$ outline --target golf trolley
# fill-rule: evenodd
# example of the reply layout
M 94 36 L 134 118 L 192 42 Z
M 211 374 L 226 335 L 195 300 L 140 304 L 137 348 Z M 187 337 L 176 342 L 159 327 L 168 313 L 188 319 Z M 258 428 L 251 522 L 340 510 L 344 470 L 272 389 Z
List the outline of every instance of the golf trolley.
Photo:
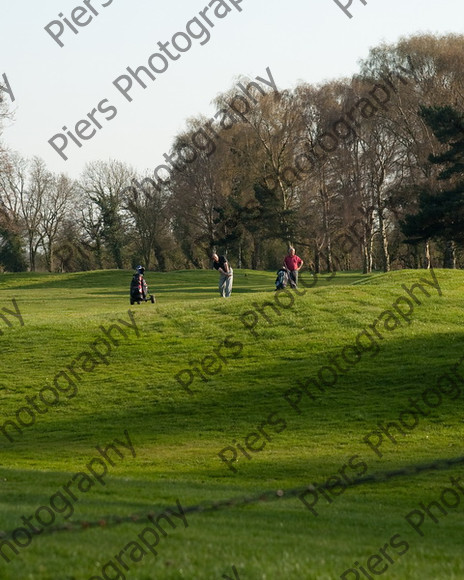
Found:
M 283 267 L 277 271 L 277 276 L 275 282 L 276 287 L 276 291 L 285 289 L 288 285 L 292 288 L 296 288 L 294 281 L 291 274 L 287 268 Z
M 148 293 L 148 286 L 143 276 L 145 270 L 143 266 L 139 266 L 136 268 L 136 272 L 133 276 L 130 287 L 130 304 L 140 304 L 143 302 L 148 302 L 155 303 L 155 296 Z

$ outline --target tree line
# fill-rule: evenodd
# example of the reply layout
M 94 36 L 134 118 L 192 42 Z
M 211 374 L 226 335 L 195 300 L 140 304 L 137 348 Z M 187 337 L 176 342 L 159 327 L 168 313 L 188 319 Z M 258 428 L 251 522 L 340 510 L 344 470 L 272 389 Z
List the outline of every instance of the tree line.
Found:
M 6 271 L 36 270 L 65 271 L 130 267 L 142 262 L 146 268 L 162 270 L 209 267 L 212 250 L 227 255 L 233 266 L 260 269 L 278 268 L 288 245 L 292 244 L 314 272 L 356 269 L 364 271 L 440 266 L 453 268 L 464 266 L 463 246 L 464 82 L 463 70 L 464 35 L 418 35 L 372 48 L 353 77 L 328 81 L 316 86 L 303 83 L 289 90 L 258 91 L 249 78 L 237 79 L 248 92 L 248 103 L 241 114 L 227 106 L 237 93 L 234 88 L 216 98 L 215 105 L 224 112 L 214 125 L 201 115 L 190 119 L 173 143 L 169 156 L 177 171 L 139 174 L 122 161 L 97 161 L 87 164 L 78 180 L 51 173 L 41 159 L 27 160 L 3 147 L 0 152 L 0 266 Z M 8 114 L 4 103 L 0 103 L 0 117 Z M 348 234 L 357 223 L 357 236 Z

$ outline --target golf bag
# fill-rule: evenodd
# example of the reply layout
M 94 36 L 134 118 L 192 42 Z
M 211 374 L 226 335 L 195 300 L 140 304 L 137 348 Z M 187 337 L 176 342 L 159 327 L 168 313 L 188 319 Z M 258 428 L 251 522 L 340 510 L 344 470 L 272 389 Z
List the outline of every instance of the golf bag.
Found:
M 277 277 L 275 281 L 276 286 L 276 290 L 278 290 L 285 289 L 288 283 L 289 279 L 289 275 L 287 270 L 283 268 L 281 268 L 277 273 Z
M 135 303 L 139 304 L 142 302 L 148 302 L 155 303 L 155 296 L 148 293 L 148 286 L 143 276 L 145 270 L 142 266 L 138 266 L 135 273 L 132 278 L 130 286 L 130 304 L 132 305 Z

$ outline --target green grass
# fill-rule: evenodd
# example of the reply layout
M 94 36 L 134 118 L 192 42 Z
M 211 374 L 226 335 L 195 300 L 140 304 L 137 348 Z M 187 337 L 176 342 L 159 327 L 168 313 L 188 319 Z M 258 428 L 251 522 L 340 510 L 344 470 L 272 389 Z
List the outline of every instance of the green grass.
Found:
M 379 459 L 362 440 L 380 422 L 398 421 L 399 415 L 446 371 L 464 355 L 462 296 L 464 272 L 435 270 L 443 296 L 432 287 L 428 298 L 418 293 L 422 305 L 416 305 L 410 321 L 384 333 L 377 356 L 369 350 L 324 393 L 314 390 L 315 401 L 303 395 L 297 413 L 282 397 L 287 391 L 312 378 L 387 309 L 419 278 L 432 279 L 428 271 L 405 271 L 367 277 L 357 273 L 321 276 L 316 285 L 278 315 L 268 307 L 269 323 L 259 315 L 255 337 L 242 323 L 253 319 L 253 303 L 274 302 L 274 272 L 236 271 L 231 300 L 217 297 L 217 274 L 208 270 L 146 274 L 158 303 L 128 306 L 129 272 L 111 271 L 70 274 L 9 274 L 0 276 L 0 308 L 10 308 L 15 297 L 25 324 L 14 318 L 10 329 L 0 317 L 2 364 L 0 368 L 0 423 L 14 417 L 16 411 L 93 342 L 117 319 L 129 321 L 128 309 L 133 310 L 140 337 L 131 329 L 108 356 L 108 363 L 83 374 L 72 399 L 61 393 L 61 400 L 11 443 L 0 433 L 0 530 L 10 531 L 23 525 L 20 520 L 50 502 L 50 497 L 98 455 L 96 450 L 129 432 L 137 457 L 128 452 L 109 469 L 105 486 L 96 484 L 86 493 L 79 493 L 71 521 L 160 510 L 177 502 L 186 505 L 327 481 L 355 455 L 367 465 L 367 474 L 463 454 L 462 393 L 442 395 L 442 402 L 395 444 L 385 438 Z M 221 579 L 235 564 L 241 580 L 276 579 L 336 579 L 357 561 L 362 567 L 398 533 L 410 546 L 402 556 L 400 548 L 387 547 L 390 560 L 384 578 L 463 580 L 462 521 L 464 501 L 435 524 L 427 518 L 422 538 L 404 521 L 406 513 L 438 498 L 452 477 L 464 476 L 462 467 L 350 488 L 329 503 L 321 494 L 316 518 L 297 498 L 188 516 L 188 529 L 180 522 L 159 544 L 157 557 L 150 553 L 124 573 L 130 580 L 167 579 Z M 101 569 L 148 525 L 147 520 L 115 527 L 38 536 L 8 564 L 0 557 L 0 578 L 10 580 L 85 580 L 101 576 Z M 231 472 L 217 454 L 235 441 L 241 444 L 262 425 L 270 440 L 261 451 L 240 456 Z M 174 376 L 208 356 L 215 356 L 218 373 L 204 381 L 196 377 L 188 395 Z M 262 423 L 271 415 L 287 424 L 279 433 Z M 236 347 L 219 347 L 227 337 Z M 114 580 L 125 577 L 108 571 L 107 578 Z M 355 476 L 355 469 L 345 468 L 345 474 Z M 346 580 L 357 580 L 353 572 Z

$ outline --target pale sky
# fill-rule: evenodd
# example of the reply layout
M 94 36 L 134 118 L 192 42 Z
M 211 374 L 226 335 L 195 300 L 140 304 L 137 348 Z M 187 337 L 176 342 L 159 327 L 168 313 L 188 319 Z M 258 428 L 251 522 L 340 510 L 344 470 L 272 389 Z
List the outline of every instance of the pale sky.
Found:
M 369 48 L 385 41 L 394 44 L 400 37 L 422 32 L 445 33 L 464 33 L 464 0 L 363 0 L 353 0 L 349 9 L 353 17 L 349 19 L 333 0 L 209 0 L 177 0 L 170 2 L 143 0 L 1 0 L 0 37 L 0 85 L 6 75 L 15 99 L 12 105 L 16 118 L 4 129 L 3 140 L 6 145 L 27 157 L 40 156 L 51 170 L 78 177 L 88 161 L 117 159 L 128 163 L 141 172 L 152 170 L 163 162 L 163 153 L 169 152 L 174 136 L 185 127 L 186 118 L 200 114 L 211 116 L 215 113 L 213 98 L 234 86 L 236 77 L 242 75 L 267 77 L 266 68 L 270 69 L 279 89 L 292 88 L 300 81 L 316 83 L 357 73 L 359 59 L 367 56 Z M 149 56 L 163 52 L 151 61 L 159 71 L 153 81 L 144 76 L 148 88 L 143 89 L 126 69 L 148 66 Z M 67 162 L 47 142 L 59 133 L 64 133 L 63 126 L 73 133 L 81 148 L 68 136 L 55 138 L 55 144 L 68 158 Z M 127 77 L 119 82 L 123 88 L 131 78 L 130 103 L 112 82 L 123 75 Z M 190 40 L 186 32 L 187 24 L 196 16 L 199 21 L 190 24 Z M 60 46 L 45 29 L 46 25 L 64 46 Z M 76 137 L 76 123 L 79 129 L 86 139 Z M 88 116 L 100 105 L 101 112 L 93 112 L 93 122 Z M 345 7 L 351 0 L 338 0 Z M 168 47 L 161 50 L 158 41 Z M 74 33 L 64 19 L 79 33 Z

